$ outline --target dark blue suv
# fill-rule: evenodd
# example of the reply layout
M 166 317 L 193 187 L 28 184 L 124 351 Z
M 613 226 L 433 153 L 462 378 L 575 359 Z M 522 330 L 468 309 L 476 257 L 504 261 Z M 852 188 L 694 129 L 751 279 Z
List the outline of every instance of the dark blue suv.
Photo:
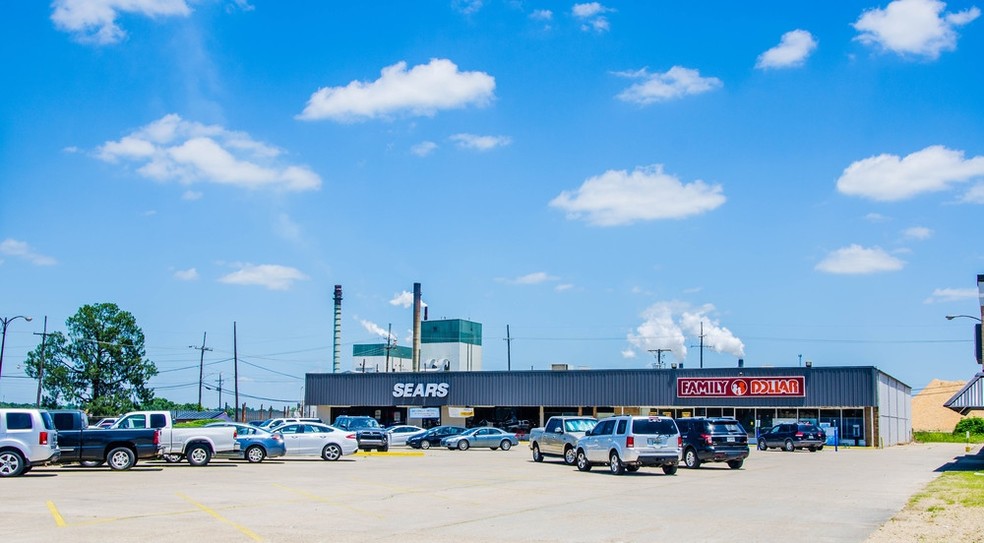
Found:
M 683 462 L 688 468 L 695 469 L 705 462 L 726 462 L 731 469 L 738 469 L 742 467 L 745 458 L 749 456 L 748 436 L 745 430 L 737 420 L 730 418 L 687 417 L 675 419 L 681 433 Z

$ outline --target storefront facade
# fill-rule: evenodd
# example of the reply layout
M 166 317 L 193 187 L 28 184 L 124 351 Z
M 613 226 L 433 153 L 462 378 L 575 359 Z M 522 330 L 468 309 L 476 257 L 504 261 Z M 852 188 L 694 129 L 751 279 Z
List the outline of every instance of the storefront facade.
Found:
M 836 428 L 842 444 L 865 446 L 887 446 L 911 441 L 911 387 L 872 367 L 748 368 L 460 372 L 384 373 L 355 374 L 307 374 L 304 400 L 322 420 L 332 421 L 341 414 L 372 415 L 384 424 L 407 423 L 429 426 L 438 424 L 540 426 L 552 415 L 577 414 L 601 417 L 613 414 L 665 414 L 673 416 L 729 416 L 737 418 L 752 435 L 757 429 L 788 421 L 811 420 L 831 429 Z

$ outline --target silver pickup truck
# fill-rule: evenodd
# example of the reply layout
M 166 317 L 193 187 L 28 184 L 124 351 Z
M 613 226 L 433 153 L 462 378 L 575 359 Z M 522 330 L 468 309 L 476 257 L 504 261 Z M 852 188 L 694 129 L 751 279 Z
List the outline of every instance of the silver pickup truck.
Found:
M 578 439 L 584 436 L 587 431 L 595 427 L 597 420 L 591 417 L 579 416 L 554 416 L 549 419 L 544 427 L 532 429 L 529 434 L 529 445 L 532 451 L 532 457 L 534 461 L 541 462 L 545 456 L 561 456 L 567 465 L 574 465 L 576 461 L 576 446 Z

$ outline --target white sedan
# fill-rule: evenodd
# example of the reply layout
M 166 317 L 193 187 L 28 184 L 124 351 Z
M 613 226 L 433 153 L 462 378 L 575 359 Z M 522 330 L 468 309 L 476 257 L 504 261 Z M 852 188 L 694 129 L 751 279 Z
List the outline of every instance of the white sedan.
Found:
M 320 455 L 324 460 L 332 461 L 337 460 L 342 456 L 355 453 L 358 449 L 355 433 L 339 429 L 328 425 L 309 422 L 298 422 L 280 425 L 271 431 L 282 433 L 288 456 Z
M 410 425 L 397 425 L 387 428 L 386 431 L 389 445 L 394 446 L 405 446 L 408 438 L 413 435 L 424 432 L 425 430 L 419 427 Z

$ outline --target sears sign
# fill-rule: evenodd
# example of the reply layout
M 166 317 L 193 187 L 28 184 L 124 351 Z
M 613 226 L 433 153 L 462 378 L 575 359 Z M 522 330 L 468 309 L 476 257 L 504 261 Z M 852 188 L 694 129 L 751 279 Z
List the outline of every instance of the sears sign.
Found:
M 392 393 L 394 398 L 430 397 L 435 398 L 443 398 L 447 396 L 449 391 L 449 383 L 420 383 L 408 382 L 406 383 L 396 383 L 393 388 Z

